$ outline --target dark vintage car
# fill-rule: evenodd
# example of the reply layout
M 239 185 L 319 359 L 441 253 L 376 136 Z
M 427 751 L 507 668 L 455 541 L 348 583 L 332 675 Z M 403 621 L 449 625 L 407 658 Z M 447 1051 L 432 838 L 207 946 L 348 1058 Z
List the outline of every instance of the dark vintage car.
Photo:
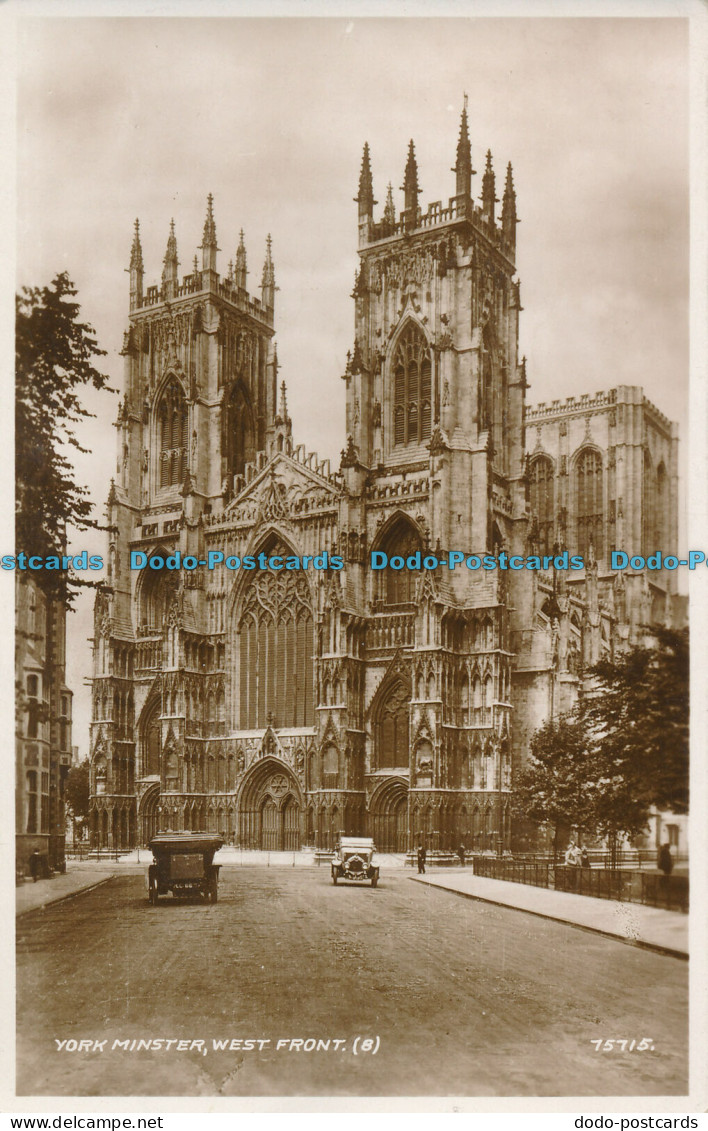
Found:
M 375 846 L 372 838 L 350 837 L 340 837 L 334 857 L 331 862 L 331 872 L 333 884 L 337 884 L 340 879 L 360 883 L 370 881 L 372 887 L 376 887 L 379 879 L 379 866 L 374 863 Z
M 219 866 L 213 863 L 214 854 L 223 846 L 224 840 L 218 835 L 183 833 L 163 833 L 155 836 L 149 843 L 154 858 L 153 863 L 149 865 L 147 879 L 149 901 L 153 905 L 157 904 L 159 896 L 171 892 L 176 896 L 198 895 L 212 903 L 217 903 Z

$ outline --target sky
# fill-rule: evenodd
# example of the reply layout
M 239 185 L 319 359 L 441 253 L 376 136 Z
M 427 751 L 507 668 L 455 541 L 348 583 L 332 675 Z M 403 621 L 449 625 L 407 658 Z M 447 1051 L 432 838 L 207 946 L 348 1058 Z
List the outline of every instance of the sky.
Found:
M 121 340 L 128 321 L 128 266 L 134 219 L 140 218 L 146 285 L 159 282 L 170 220 L 174 216 L 182 274 L 188 274 L 201 237 L 208 192 L 213 194 L 222 275 L 244 229 L 252 293 L 258 294 L 267 234 L 271 233 L 278 290 L 275 315 L 281 379 L 286 380 L 295 441 L 338 463 L 344 440 L 344 364 L 353 340 L 352 286 L 357 262 L 356 192 L 363 145 L 368 140 L 379 213 L 390 181 L 399 210 L 408 139 L 415 141 L 423 206 L 454 194 L 454 160 L 463 95 L 467 93 L 476 193 L 490 148 L 501 197 L 507 161 L 513 164 L 518 209 L 517 264 L 522 296 L 520 351 L 528 357 L 529 404 L 627 384 L 641 385 L 660 410 L 679 423 L 684 467 L 688 414 L 689 173 L 687 20 L 666 18 L 160 18 L 73 18 L 20 19 L 17 72 L 17 285 L 42 285 L 65 269 L 78 287 L 83 317 L 95 327 L 114 386 L 122 388 Z M 115 464 L 115 397 L 103 393 L 87 401 L 97 414 L 81 435 L 91 454 L 77 461 L 77 475 L 90 486 L 100 518 Z M 91 596 L 86 594 L 70 618 L 68 682 L 75 692 L 74 741 L 83 757 L 88 751 Z M 74 549 L 103 553 L 102 534 L 77 536 Z

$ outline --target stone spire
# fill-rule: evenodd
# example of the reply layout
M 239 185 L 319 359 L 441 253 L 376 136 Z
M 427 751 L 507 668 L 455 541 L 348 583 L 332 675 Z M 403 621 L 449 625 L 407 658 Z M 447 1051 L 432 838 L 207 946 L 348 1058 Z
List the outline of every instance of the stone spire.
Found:
M 173 218 L 170 223 L 170 229 L 163 264 L 162 281 L 163 297 L 169 300 L 174 297 L 178 284 L 178 269 L 179 265 L 174 220 Z
M 418 196 L 421 191 L 418 182 L 418 172 L 413 139 L 409 141 L 409 147 L 407 161 L 404 176 L 404 183 L 402 187 L 404 192 L 404 206 L 406 211 L 412 211 L 417 217 L 418 200 Z
M 143 287 L 144 269 L 138 219 L 135 219 L 134 234 L 131 250 L 129 273 L 130 277 L 130 305 L 131 309 L 139 305 L 143 296 Z
M 495 175 L 493 170 L 491 150 L 487 150 L 486 165 L 482 181 L 482 210 L 484 219 L 488 222 L 493 225 L 495 221 L 495 205 L 497 201 L 495 194 Z
M 353 199 L 359 204 L 358 213 L 360 219 L 373 216 L 373 208 L 376 203 L 373 196 L 373 185 L 368 142 L 365 142 L 364 146 L 357 197 Z
M 287 390 L 285 381 L 283 381 L 280 388 L 281 396 L 279 413 L 278 415 L 284 423 L 289 421 L 287 402 Z
M 460 130 L 457 147 L 455 171 L 456 175 L 456 196 L 471 195 L 471 178 L 475 171 L 472 167 L 471 150 L 468 125 L 467 108 L 467 96 L 465 93 L 460 125 Z
M 218 250 L 216 235 L 216 230 L 213 212 L 213 195 L 209 193 L 207 201 L 207 212 L 204 224 L 202 246 L 202 270 L 216 272 L 216 254 Z
M 264 307 L 272 309 L 274 305 L 275 279 L 274 272 L 274 266 L 272 256 L 272 242 L 270 233 L 267 237 L 266 257 L 263 268 L 261 288 L 262 292 L 262 303 Z
M 242 228 L 240 232 L 239 244 L 236 252 L 235 265 L 235 277 L 236 285 L 243 290 L 247 289 L 247 258 L 244 240 L 244 233 Z
M 516 196 L 513 183 L 512 166 L 509 162 L 507 169 L 506 181 L 502 204 L 502 212 L 501 216 L 502 232 L 504 240 L 511 249 L 515 251 L 517 217 L 516 206 Z

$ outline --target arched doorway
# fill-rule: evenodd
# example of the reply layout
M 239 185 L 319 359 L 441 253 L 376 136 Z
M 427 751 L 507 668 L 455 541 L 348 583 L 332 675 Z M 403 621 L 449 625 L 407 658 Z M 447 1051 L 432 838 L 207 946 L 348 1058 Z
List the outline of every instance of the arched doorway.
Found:
M 139 824 L 141 844 L 146 845 L 159 830 L 159 815 L 158 811 L 160 795 L 159 783 L 154 783 L 144 793 L 139 806 Z
M 239 843 L 242 848 L 260 849 L 268 851 L 296 851 L 300 849 L 302 835 L 301 824 L 302 802 L 299 786 L 289 766 L 277 758 L 269 756 L 257 760 L 246 775 L 239 791 L 238 810 Z
M 408 787 L 405 779 L 397 777 L 385 781 L 376 791 L 372 797 L 369 810 L 373 838 L 379 852 L 400 853 L 408 851 Z

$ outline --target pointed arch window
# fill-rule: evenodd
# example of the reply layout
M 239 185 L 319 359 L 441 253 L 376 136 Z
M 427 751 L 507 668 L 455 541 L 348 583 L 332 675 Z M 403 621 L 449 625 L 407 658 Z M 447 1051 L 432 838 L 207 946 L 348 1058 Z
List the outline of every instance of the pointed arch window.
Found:
M 546 456 L 538 456 L 532 461 L 530 471 L 529 498 L 531 513 L 535 517 L 537 526 L 539 551 L 543 555 L 550 553 L 553 546 L 554 522 L 554 472 L 552 460 Z
M 395 605 L 409 603 L 414 600 L 418 573 L 404 568 L 397 570 L 388 565 L 381 573 L 378 585 L 380 586 L 378 596 L 386 605 Z M 392 557 L 400 556 L 404 559 L 422 549 L 422 542 L 417 530 L 409 520 L 402 516 L 394 523 L 380 546 L 388 556 L 389 563 Z
M 575 474 L 576 488 L 577 550 L 580 555 L 587 559 L 591 546 L 597 559 L 601 558 L 604 552 L 603 535 L 604 516 L 603 511 L 603 478 L 602 459 L 600 453 L 594 449 L 588 448 L 580 452 L 576 462 Z
M 409 763 L 409 745 L 410 689 L 402 681 L 398 680 L 389 688 L 376 713 L 376 760 L 378 769 L 405 768 Z
M 158 435 L 160 450 L 160 461 L 159 476 L 160 488 L 179 484 L 183 481 L 187 470 L 188 440 L 188 410 L 186 400 L 180 384 L 175 377 L 171 377 L 164 389 L 157 409 Z
M 313 621 L 308 583 L 301 573 L 265 572 L 254 576 L 242 603 L 239 622 L 240 687 L 239 692 L 240 714 L 239 725 L 243 730 L 265 727 L 271 717 L 275 726 L 313 726 L 314 720 L 313 645 Z M 266 552 L 287 556 L 292 552 L 284 545 L 274 544 L 266 548 Z
M 253 414 L 248 396 L 241 384 L 236 384 L 230 394 L 225 415 L 226 431 L 224 446 L 229 474 L 241 476 L 244 472 L 245 464 L 255 458 L 255 433 L 253 421 Z
M 431 434 L 432 372 L 430 349 L 424 334 L 414 323 L 409 323 L 399 338 L 393 358 L 393 419 L 394 447 L 401 447 L 421 443 L 429 439 Z

